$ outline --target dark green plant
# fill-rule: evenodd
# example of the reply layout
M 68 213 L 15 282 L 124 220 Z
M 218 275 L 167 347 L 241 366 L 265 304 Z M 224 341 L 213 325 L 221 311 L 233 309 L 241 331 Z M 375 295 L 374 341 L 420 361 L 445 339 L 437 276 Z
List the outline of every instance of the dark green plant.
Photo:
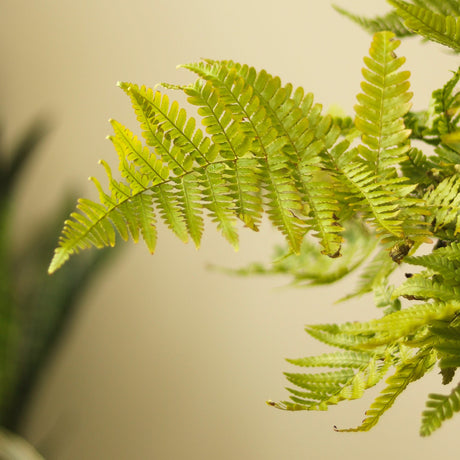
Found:
M 450 383 L 460 362 L 460 198 L 460 94 L 458 88 L 460 68 L 441 89 L 434 91 L 432 105 L 422 112 L 411 112 L 410 73 L 404 69 L 405 58 L 395 55 L 400 43 L 394 36 L 418 35 L 449 47 L 454 54 L 460 51 L 460 5 L 458 0 L 388 1 L 395 8 L 382 18 L 366 19 L 341 11 L 374 33 L 368 56 L 364 57 L 363 79 L 353 117 L 335 117 L 322 113 L 322 106 L 313 102 L 313 95 L 289 84 L 283 85 L 278 77 L 232 61 L 208 61 L 182 66 L 199 76 L 195 83 L 186 86 L 162 85 L 166 88 L 185 92 L 191 105 L 197 106 L 205 132 L 168 95 L 129 83 L 118 84 L 130 98 L 142 130 L 145 144 L 117 121 L 111 120 L 114 133 L 110 138 L 117 152 L 122 181 L 115 179 L 107 163 L 102 162 L 110 182 L 107 193 L 96 179 L 92 179 L 99 191 L 100 204 L 83 198 L 65 226 L 49 270 L 54 273 L 73 254 L 89 247 L 114 246 L 117 232 L 123 240 L 143 238 L 152 253 L 156 247 L 158 215 L 180 239 L 200 245 L 205 211 L 232 246 L 238 246 L 237 220 L 256 231 L 264 212 L 286 239 L 288 248 L 270 271 L 259 264 L 248 268 L 245 272 L 282 272 L 302 283 L 331 283 L 364 265 L 359 287 L 347 297 L 373 292 L 376 305 L 384 308 L 382 316 L 372 321 L 307 326 L 309 335 L 341 351 L 290 361 L 294 366 L 335 369 L 317 373 L 288 373 L 290 400 L 268 404 L 286 410 L 323 410 L 343 400 L 356 399 L 392 372 L 360 426 L 339 431 L 364 431 L 371 428 L 409 384 L 438 366 L 445 384 Z M 460 408 L 458 386 L 448 396 L 430 395 L 422 421 L 421 435 L 428 435 Z M 419 270 L 396 288 L 388 278 L 401 263 Z M 421 245 L 431 254 L 416 255 Z
M 70 200 L 65 200 L 56 214 L 56 220 L 35 224 L 33 235 L 25 235 L 20 244 L 13 240 L 12 214 L 15 209 L 16 192 L 18 181 L 48 130 L 42 120 L 31 125 L 15 148 L 10 150 L 0 145 L 0 337 L 0 434 L 2 438 L 2 449 L 8 449 L 7 440 L 17 438 L 6 434 L 5 430 L 21 434 L 23 421 L 37 385 L 44 370 L 78 305 L 78 301 L 88 282 L 96 276 L 96 272 L 108 255 L 107 251 L 90 254 L 70 264 L 55 279 L 46 275 L 46 267 L 64 216 L 68 214 Z

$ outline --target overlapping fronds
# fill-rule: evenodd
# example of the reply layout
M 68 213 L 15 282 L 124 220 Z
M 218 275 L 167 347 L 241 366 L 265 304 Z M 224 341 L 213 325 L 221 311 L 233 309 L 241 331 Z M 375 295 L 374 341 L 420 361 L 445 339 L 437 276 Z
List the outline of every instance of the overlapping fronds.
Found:
M 423 350 L 412 358 L 402 362 L 397 366 L 394 374 L 387 379 L 387 385 L 381 393 L 371 405 L 369 409 L 366 411 L 366 415 L 362 423 L 358 427 L 338 430 L 336 431 L 346 432 L 367 431 L 377 424 L 380 418 L 394 403 L 396 399 L 406 388 L 409 384 L 419 379 L 433 367 L 435 360 L 434 353 L 429 350 Z
M 371 386 L 363 376 L 377 361 L 381 371 L 374 374 L 376 384 L 381 379 L 390 367 L 395 367 L 394 373 L 387 381 L 387 385 L 368 410 L 362 424 L 355 428 L 341 429 L 336 431 L 366 431 L 373 427 L 410 383 L 420 378 L 438 362 L 445 383 L 451 380 L 456 369 L 460 364 L 460 336 L 459 332 L 460 296 L 459 288 L 451 283 L 445 286 L 437 278 L 450 271 L 457 274 L 450 277 L 458 284 L 459 277 L 460 251 L 457 244 L 434 251 L 430 255 L 406 258 L 413 264 L 430 268 L 421 274 L 409 277 L 401 287 L 391 290 L 385 282 L 373 287 L 375 293 L 380 291 L 382 306 L 388 307 L 384 317 L 366 322 L 352 322 L 341 324 L 320 324 L 307 326 L 306 330 L 312 337 L 330 346 L 337 347 L 345 351 L 296 360 L 288 360 L 293 364 L 305 367 L 323 366 L 337 368 L 341 370 L 321 374 L 322 381 L 317 380 L 316 374 L 286 374 L 288 380 L 303 390 L 289 389 L 291 400 L 278 403 L 268 402 L 276 407 L 287 410 L 326 410 L 329 405 L 343 400 L 361 397 L 365 389 Z M 402 310 L 398 297 L 425 301 Z M 411 351 L 418 348 L 416 354 Z
M 373 304 L 383 309 L 382 317 L 368 321 L 309 325 L 305 330 L 311 337 L 340 350 L 308 358 L 288 360 L 293 365 L 312 369 L 304 373 L 288 372 L 290 400 L 268 404 L 286 410 L 325 410 L 341 401 L 360 398 L 366 390 L 382 380 L 391 367 L 394 372 L 358 427 L 336 431 L 368 431 L 408 386 L 438 364 L 444 384 L 451 382 L 460 364 L 460 203 L 460 70 L 456 71 L 443 87 L 434 91 L 429 109 L 411 113 L 410 73 L 402 68 L 406 59 L 395 54 L 400 43 L 396 38 L 416 33 L 460 51 L 460 4 L 452 0 L 388 0 L 397 10 L 371 20 L 336 9 L 375 34 L 362 73 L 363 79 L 355 108 L 355 117 L 325 115 L 311 93 L 281 82 L 280 78 L 233 61 L 206 60 L 181 66 L 194 74 L 195 82 L 182 86 L 163 84 L 165 90 L 183 91 L 198 115 L 196 120 L 165 93 L 131 83 L 118 84 L 129 97 L 142 131 L 142 140 L 117 121 L 111 120 L 113 134 L 109 137 L 118 155 L 120 179 L 115 178 L 107 162 L 101 161 L 108 179 L 108 192 L 96 178 L 91 178 L 99 193 L 99 203 L 83 198 L 65 225 L 49 271 L 56 271 L 71 255 L 86 248 L 116 245 L 117 234 L 124 240 L 144 240 L 151 253 L 155 250 L 160 220 L 183 241 L 200 245 L 207 219 L 211 221 L 234 248 L 238 247 L 239 225 L 258 231 L 264 214 L 285 238 L 286 244 L 277 253 L 270 267 L 258 263 L 233 272 L 241 274 L 283 274 L 291 277 L 295 285 L 329 284 L 362 267 L 356 290 L 341 300 L 373 292 Z M 423 416 L 421 435 L 428 435 L 460 408 L 458 387 L 448 396 L 431 395 Z M 393 286 L 392 273 L 404 263 L 417 267 L 400 286 Z M 415 257 L 416 250 L 438 239 L 430 254 Z
M 201 63 L 182 66 L 194 72 L 207 82 L 212 83 L 225 102 L 232 117 L 241 122 L 246 135 L 253 139 L 252 149 L 264 159 L 267 155 L 263 133 L 272 129 L 284 143 L 275 161 L 266 163 L 270 168 L 262 170 L 265 181 L 262 185 L 272 209 L 269 214 L 275 225 L 280 229 L 284 228 L 285 213 L 304 216 L 304 224 L 313 229 L 315 235 L 319 238 L 325 254 L 332 256 L 338 256 L 342 239 L 340 233 L 342 229 L 335 216 L 339 213 L 339 205 L 328 180 L 318 180 L 321 169 L 321 151 L 332 146 L 341 132 L 333 123 L 330 116 L 322 117 L 320 104 L 313 104 L 313 97 L 311 93 L 307 94 L 300 88 L 293 90 L 292 85 L 282 86 L 279 78 L 271 76 L 264 71 L 257 73 L 254 68 L 229 61 L 222 62 L 208 61 Z M 286 167 L 292 175 L 290 184 L 282 181 L 277 186 L 278 171 L 282 172 Z M 190 101 L 199 106 L 201 110 L 206 110 L 206 106 L 200 98 L 193 97 Z M 283 211 L 283 206 L 276 207 L 275 203 L 284 204 L 280 199 L 283 195 L 292 197 L 286 204 L 287 208 Z M 300 246 L 290 245 L 298 252 Z
M 460 53 L 460 19 L 458 11 L 453 11 L 451 7 L 449 12 L 456 13 L 456 15 L 448 15 L 435 12 L 425 7 L 407 3 L 401 0 L 388 0 L 390 4 L 396 8 L 397 14 L 403 18 L 405 26 L 416 33 L 428 39 L 442 44 L 449 47 L 455 51 Z M 449 2 L 443 0 L 442 4 L 447 6 Z
M 191 104 L 197 106 L 206 132 L 198 128 L 196 121 L 165 94 L 129 83 L 119 83 L 131 100 L 147 146 L 118 122 L 111 121 L 115 134 L 110 137 L 118 153 L 122 181 L 115 180 L 107 164 L 103 162 L 109 178 L 109 193 L 104 192 L 98 181 L 93 178 L 99 190 L 100 203 L 82 200 L 66 224 L 49 272 L 58 268 L 72 254 L 90 246 L 100 247 L 115 244 L 115 228 L 125 241 L 130 235 L 136 242 L 141 235 L 152 253 L 155 249 L 159 216 L 183 242 L 190 238 L 199 247 L 204 227 L 204 214 L 208 215 L 224 236 L 234 247 L 238 246 L 237 220 L 257 231 L 264 209 L 273 224 L 285 236 L 291 252 L 299 254 L 305 235 L 309 232 L 321 241 L 322 253 L 334 258 L 340 255 L 344 221 L 360 215 L 377 230 L 378 235 L 395 244 L 410 247 L 414 241 L 423 241 L 427 234 L 420 217 L 425 211 L 409 196 L 415 187 L 396 175 L 392 169 L 403 161 L 409 148 L 403 118 L 409 109 L 408 72 L 398 71 L 404 60 L 393 55 L 398 43 L 390 32 L 382 32 L 375 35 L 364 71 L 363 94 L 359 95 L 355 125 L 362 134 L 362 146 L 349 150 L 349 141 L 340 138 L 341 128 L 330 115 L 321 116 L 322 106 L 313 102 L 313 96 L 289 84 L 283 86 L 279 78 L 232 61 L 207 61 L 183 66 L 199 76 L 194 84 L 173 88 L 185 91 Z
M 350 191 L 350 205 L 365 213 L 369 222 L 374 225 L 378 233 L 388 241 L 403 240 L 424 241 L 428 233 L 421 221 L 420 215 L 427 211 L 415 206 L 415 201 L 408 197 L 416 186 L 408 184 L 406 179 L 398 176 L 396 167 L 408 159 L 407 153 L 410 149 L 409 139 L 410 131 L 404 126 L 404 117 L 410 109 L 410 100 L 413 94 L 409 92 L 409 72 L 400 70 L 405 58 L 398 58 L 394 52 L 399 45 L 392 32 L 381 32 L 374 35 L 369 56 L 364 58 L 366 66 L 363 70 L 364 80 L 361 85 L 363 92 L 358 95 L 358 103 L 355 107 L 356 114 L 355 123 L 362 135 L 362 144 L 358 145 L 354 159 L 352 150 L 341 156 L 342 172 L 345 184 Z M 406 206 L 400 206 L 402 201 Z
M 320 240 L 324 253 L 332 257 L 339 256 L 343 229 L 338 221 L 340 207 L 331 184 L 332 176 L 325 175 L 320 153 L 333 146 L 340 134 L 340 128 L 333 123 L 331 116 L 321 116 L 321 106 L 313 103 L 313 97 L 299 88 L 294 90 L 290 84 L 282 86 L 279 78 L 230 61 L 210 62 L 184 66 L 198 74 L 199 78 L 194 84 L 181 88 L 189 97 L 189 102 L 198 107 L 206 133 L 196 127 L 196 121 L 165 94 L 129 83 L 119 83 L 130 98 L 142 130 L 146 145 L 119 123 L 112 121 L 115 134 L 110 137 L 118 153 L 123 182 L 115 180 L 107 164 L 103 162 L 109 178 L 109 194 L 104 192 L 98 181 L 94 179 L 100 194 L 100 204 L 85 200 L 79 201 L 78 211 L 67 221 L 50 271 L 57 269 L 72 254 L 90 246 L 100 247 L 115 244 L 114 227 L 124 240 L 131 236 L 135 242 L 142 236 L 151 252 L 155 249 L 157 229 L 157 213 L 184 242 L 190 237 L 198 247 L 203 231 L 203 211 L 207 213 L 233 247 L 238 245 L 236 218 L 249 228 L 257 230 L 264 208 L 272 222 L 286 238 L 292 252 L 298 252 L 305 234 L 310 231 Z

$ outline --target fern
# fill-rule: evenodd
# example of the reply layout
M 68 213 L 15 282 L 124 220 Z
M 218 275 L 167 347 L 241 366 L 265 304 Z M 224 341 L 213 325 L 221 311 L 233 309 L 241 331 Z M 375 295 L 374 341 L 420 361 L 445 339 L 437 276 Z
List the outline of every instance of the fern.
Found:
M 400 0 L 388 0 L 390 4 L 397 8 L 397 13 L 405 20 L 404 24 L 408 28 L 430 40 L 435 41 L 451 48 L 456 52 L 460 52 L 460 18 L 449 15 L 438 14 L 426 8 L 408 3 Z
M 430 394 L 429 399 L 426 404 L 427 408 L 422 415 L 422 425 L 420 431 L 421 436 L 427 436 L 440 427 L 444 421 L 452 417 L 454 413 L 460 411 L 460 385 L 457 385 L 449 395 Z
M 298 374 L 286 373 L 287 379 L 295 385 L 307 391 L 300 391 L 289 387 L 291 401 L 285 401 L 278 403 L 269 402 L 269 404 L 280 409 L 297 411 L 302 410 L 327 410 L 329 405 L 334 405 L 344 400 L 349 400 L 361 398 L 365 390 L 375 385 L 382 379 L 391 363 L 392 359 L 390 354 L 376 356 L 359 353 L 344 352 L 339 354 L 326 354 L 316 358 L 307 358 L 300 360 L 289 360 L 294 364 L 305 366 L 335 366 L 343 368 L 334 372 L 307 374 Z M 357 369 L 356 373 L 352 368 Z
M 305 238 L 302 243 L 299 254 L 293 254 L 288 247 L 276 246 L 270 265 L 255 262 L 238 269 L 229 269 L 213 266 L 211 267 L 227 273 L 241 276 L 258 275 L 284 275 L 292 279 L 292 285 L 300 287 L 315 285 L 331 284 L 347 276 L 357 270 L 366 260 L 375 248 L 377 242 L 376 238 L 372 238 L 372 233 L 358 222 L 346 222 L 343 234 L 345 242 L 342 248 L 342 256 L 338 259 L 326 258 L 321 253 L 316 243 L 310 238 Z M 390 262 L 388 254 L 384 254 L 386 259 Z
M 434 363 L 434 357 L 432 352 L 427 351 L 423 351 L 414 357 L 404 362 L 397 366 L 396 371 L 392 376 L 387 379 L 387 386 L 370 406 L 362 423 L 356 428 L 341 429 L 336 431 L 346 432 L 367 431 L 377 424 L 380 418 L 394 403 L 396 399 L 406 388 L 409 384 L 421 378 L 425 373 L 431 369 Z
M 336 5 L 333 5 L 334 9 L 341 14 L 354 22 L 372 34 L 382 31 L 391 31 L 398 37 L 405 37 L 413 35 L 413 33 L 405 27 L 400 17 L 394 10 L 384 15 L 371 18 L 369 18 L 351 13 L 351 12 Z
M 417 380 L 438 365 L 444 385 L 452 381 L 460 364 L 460 280 L 459 215 L 460 113 L 459 70 L 440 88 L 433 91 L 431 105 L 425 110 L 411 112 L 410 73 L 404 69 L 405 58 L 395 55 L 401 42 L 395 38 L 418 35 L 450 47 L 457 53 L 460 49 L 459 3 L 455 0 L 413 0 L 411 4 L 400 0 L 388 0 L 395 8 L 385 16 L 367 19 L 341 9 L 335 9 L 374 33 L 368 55 L 364 59 L 363 78 L 353 116 L 325 114 L 312 95 L 264 71 L 229 60 L 206 60 L 181 66 L 193 74 L 194 82 L 181 86 L 164 83 L 162 92 L 131 83 L 118 84 L 130 100 L 142 131 L 142 140 L 117 121 L 111 120 L 113 134 L 109 137 L 118 155 L 120 179 L 115 178 L 106 161 L 101 162 L 109 182 L 106 190 L 95 177 L 91 179 L 99 192 L 99 203 L 82 198 L 64 226 L 49 272 L 57 270 L 72 255 L 91 246 L 100 247 L 117 245 L 117 235 L 124 240 L 144 240 L 150 252 L 155 251 L 160 220 L 183 241 L 200 246 L 206 220 L 211 220 L 226 240 L 237 249 L 240 227 L 258 231 L 264 214 L 285 238 L 285 245 L 277 251 L 270 266 L 256 263 L 230 273 L 246 274 L 282 274 L 290 277 L 295 285 L 330 284 L 360 269 L 357 288 L 341 300 L 372 293 L 374 303 L 383 314 L 370 321 L 307 325 L 306 331 L 311 337 L 337 350 L 287 362 L 308 372 L 287 372 L 289 400 L 268 404 L 284 410 L 324 410 L 344 400 L 357 399 L 391 372 L 385 388 L 372 404 L 360 426 L 337 431 L 367 431 L 375 425 L 410 383 Z M 459 408 L 458 387 L 448 396 L 431 396 L 423 416 L 421 434 L 428 435 Z M 170 91 L 182 91 L 197 113 L 197 118 L 189 117 L 177 102 L 170 100 Z M 391 275 L 400 267 L 405 270 L 406 280 L 395 286 Z

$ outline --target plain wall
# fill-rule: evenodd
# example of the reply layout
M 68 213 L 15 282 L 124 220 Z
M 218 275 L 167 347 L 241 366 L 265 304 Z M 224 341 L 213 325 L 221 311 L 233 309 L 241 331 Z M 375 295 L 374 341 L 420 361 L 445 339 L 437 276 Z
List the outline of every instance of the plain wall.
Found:
M 362 400 L 333 407 L 326 413 L 286 413 L 266 406 L 266 399 L 287 399 L 283 371 L 294 371 L 283 358 L 307 356 L 327 349 L 306 336 L 303 324 L 367 319 L 378 315 L 371 296 L 334 306 L 334 302 L 353 286 L 349 279 L 332 288 L 286 289 L 287 280 L 272 278 L 241 279 L 206 270 L 207 262 L 236 267 L 258 259 L 266 262 L 280 236 L 266 224 L 258 235 L 242 229 L 240 251 L 236 254 L 212 226 L 208 224 L 200 251 L 183 244 L 161 226 L 156 255 L 150 256 L 144 246 L 129 243 L 87 293 L 79 313 L 42 382 L 29 417 L 27 429 L 29 440 L 46 448 L 50 460 L 240 459 L 245 460 L 387 458 L 457 458 L 455 438 L 460 420 L 450 422 L 428 440 L 418 437 L 420 418 L 428 392 L 440 391 L 439 376 L 433 373 L 402 396 L 374 430 L 366 434 L 337 434 L 331 427 L 358 426 L 377 391 L 372 391 Z M 367 54 L 371 38 L 354 24 L 337 14 L 326 0 L 234 0 L 230 1 L 102 0 L 2 0 L 0 7 L 1 102 L 0 117 L 8 139 L 13 140 L 35 115 L 44 114 L 52 120 L 53 129 L 26 174 L 15 217 L 18 241 L 57 204 L 69 187 L 93 198 L 95 192 L 86 179 L 90 174 L 104 179 L 104 171 L 96 162 L 102 157 L 115 165 L 116 154 L 105 136 L 110 133 L 110 117 L 138 130 L 128 99 L 115 84 L 120 80 L 152 86 L 161 82 L 192 83 L 194 76 L 174 66 L 208 57 L 249 63 L 313 92 L 326 108 L 335 103 L 351 114 L 361 79 L 362 57 Z M 399 47 L 398 54 L 407 56 L 416 110 L 427 106 L 429 93 L 449 79 L 448 70 L 456 69 L 457 59 L 436 45 L 420 46 L 418 40 L 410 40 Z M 355 12 L 373 15 L 388 10 L 383 0 L 336 1 Z

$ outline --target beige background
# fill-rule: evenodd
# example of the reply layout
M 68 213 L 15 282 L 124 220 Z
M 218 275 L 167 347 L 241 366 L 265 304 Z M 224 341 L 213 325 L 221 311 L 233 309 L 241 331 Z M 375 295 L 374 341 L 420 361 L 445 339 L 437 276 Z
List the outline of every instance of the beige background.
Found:
M 287 398 L 282 370 L 293 370 L 282 358 L 306 356 L 324 349 L 303 333 L 304 323 L 367 319 L 376 314 L 370 297 L 346 304 L 332 305 L 351 285 L 349 280 L 332 289 L 293 290 L 277 288 L 286 282 L 279 279 L 240 279 L 206 271 L 208 261 L 236 267 L 254 260 L 266 260 L 279 236 L 266 225 L 258 235 L 243 230 L 240 252 L 235 253 L 210 225 L 199 252 L 161 229 L 157 254 L 151 258 L 143 246 L 127 245 L 118 258 L 86 295 L 85 303 L 40 388 L 28 424 L 29 439 L 48 448 L 50 460 L 241 459 L 245 460 L 387 458 L 457 458 L 455 437 L 460 421 L 448 422 L 443 430 L 426 440 L 418 437 L 420 415 L 428 391 L 439 391 L 439 377 L 434 373 L 403 396 L 373 431 L 367 434 L 336 434 L 331 428 L 358 425 L 375 392 L 361 401 L 342 405 L 324 413 L 286 413 L 269 408 L 263 401 Z M 328 1 L 298 0 L 234 0 L 230 1 L 102 0 L 3 0 L 0 5 L 1 101 L 0 115 L 10 141 L 39 112 L 51 117 L 54 128 L 28 172 L 26 189 L 18 197 L 17 238 L 33 230 L 34 222 L 51 211 L 69 185 L 87 197 L 94 194 L 86 179 L 89 175 L 105 176 L 96 160 L 116 158 L 106 136 L 111 130 L 107 120 L 112 117 L 136 129 L 128 100 L 115 85 L 119 79 L 150 85 L 163 81 L 179 83 L 192 81 L 192 76 L 174 66 L 204 57 L 232 59 L 252 64 L 312 91 L 326 107 L 336 102 L 350 113 L 359 87 L 362 56 L 367 53 L 370 37 L 332 10 Z M 448 77 L 448 70 L 456 68 L 456 59 L 434 46 L 420 47 L 417 41 L 408 41 L 398 52 L 407 55 L 417 109 L 427 104 L 427 90 L 441 85 Z M 383 0 L 336 1 L 357 12 L 373 14 L 387 10 Z

